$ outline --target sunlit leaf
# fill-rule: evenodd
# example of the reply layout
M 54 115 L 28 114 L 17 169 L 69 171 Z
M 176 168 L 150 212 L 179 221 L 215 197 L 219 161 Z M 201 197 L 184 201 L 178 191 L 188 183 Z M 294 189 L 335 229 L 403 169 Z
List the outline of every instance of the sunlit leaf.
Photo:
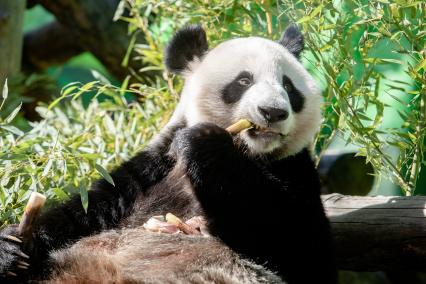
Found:
M 110 85 L 111 83 L 108 79 L 97 71 L 95 70 L 91 70 L 91 73 L 94 78 L 100 82 L 107 85 Z
M 1 128 L 10 132 L 19 136 L 23 136 L 24 134 L 25 133 L 21 131 L 21 130 L 14 126 L 10 125 L 0 125 L 0 129 Z
M 95 167 L 96 169 L 101 175 L 106 180 L 111 184 L 114 186 L 115 186 L 114 182 L 112 178 L 108 172 L 100 165 L 99 164 L 95 164 Z
M 8 86 L 7 79 L 6 77 L 2 92 L 2 95 L 3 99 L 7 99 L 8 95 Z
M 9 115 L 5 120 L 5 124 L 6 122 L 7 124 L 11 122 L 16 116 L 19 112 L 22 106 L 22 101 Z
M 87 210 L 89 205 L 89 201 L 87 188 L 80 186 L 80 192 L 79 190 L 81 202 L 85 212 L 87 213 Z

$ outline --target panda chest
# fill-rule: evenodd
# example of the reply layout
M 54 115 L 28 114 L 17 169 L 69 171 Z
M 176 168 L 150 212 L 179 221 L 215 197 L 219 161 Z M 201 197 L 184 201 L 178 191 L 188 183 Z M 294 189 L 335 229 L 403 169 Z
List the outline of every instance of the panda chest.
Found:
M 168 213 L 171 213 L 184 220 L 197 216 L 204 215 L 199 202 L 193 193 L 191 182 L 182 167 L 177 164 L 162 180 L 148 189 L 145 194 L 140 194 L 136 199 L 131 214 L 121 223 L 122 227 L 135 227 L 143 225 L 150 217 L 158 215 L 164 215 Z

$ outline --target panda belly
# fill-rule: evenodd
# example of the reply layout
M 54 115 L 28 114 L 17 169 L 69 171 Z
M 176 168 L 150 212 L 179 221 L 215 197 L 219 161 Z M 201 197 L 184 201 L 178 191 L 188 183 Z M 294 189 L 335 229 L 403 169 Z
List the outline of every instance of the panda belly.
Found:
M 82 239 L 69 248 L 52 253 L 50 258 L 54 263 L 54 270 L 49 280 L 42 283 L 59 283 L 63 284 L 76 283 L 212 283 L 235 283 L 285 283 L 278 276 L 261 266 L 240 257 L 213 237 L 191 236 L 180 234 L 168 234 L 148 232 L 140 227 L 133 229 L 111 230 L 91 237 L 87 237 Z
M 241 257 L 235 253 L 218 240 L 212 236 L 157 233 L 145 230 L 142 226 L 149 218 L 155 215 L 165 215 L 168 211 L 185 220 L 203 214 L 198 202 L 193 194 L 189 180 L 178 165 L 173 170 L 160 182 L 150 188 L 144 196 L 140 195 L 135 202 L 133 211 L 126 219 L 122 221 L 118 229 L 106 231 L 96 235 L 83 238 L 68 248 L 51 253 L 51 262 L 53 266 L 53 271 L 47 283 L 198 283 L 282 283 L 281 279 L 263 267 Z
M 133 208 L 132 213 L 120 223 L 119 228 L 134 228 L 142 225 L 151 217 L 157 215 L 164 215 L 168 213 L 172 213 L 182 219 L 186 220 L 195 216 L 199 216 L 204 215 L 200 204 L 193 193 L 192 186 L 183 168 L 178 163 L 167 175 L 165 178 L 147 190 L 145 194 L 140 194 L 136 199 Z

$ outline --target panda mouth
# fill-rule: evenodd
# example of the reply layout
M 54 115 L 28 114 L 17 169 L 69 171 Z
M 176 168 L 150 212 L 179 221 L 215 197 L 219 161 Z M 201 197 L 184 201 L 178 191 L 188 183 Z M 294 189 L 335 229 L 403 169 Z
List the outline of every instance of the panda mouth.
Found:
M 249 135 L 252 136 L 280 136 L 282 137 L 286 136 L 282 133 L 276 130 L 269 128 L 253 124 L 253 126 L 247 130 Z
M 227 131 L 232 135 L 238 134 L 239 133 L 243 131 L 247 132 L 249 136 L 254 137 L 258 136 L 263 137 L 273 137 L 280 136 L 282 137 L 287 136 L 286 135 L 279 131 L 272 129 L 268 127 L 261 126 L 250 121 L 246 119 L 240 119 L 240 120 L 226 128 Z

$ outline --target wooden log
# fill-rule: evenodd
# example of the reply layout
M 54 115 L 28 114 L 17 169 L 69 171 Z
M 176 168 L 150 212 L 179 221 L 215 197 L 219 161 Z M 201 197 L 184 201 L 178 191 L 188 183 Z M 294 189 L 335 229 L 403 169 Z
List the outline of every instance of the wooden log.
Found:
M 426 196 L 405 197 L 389 196 L 364 197 L 354 196 L 346 196 L 338 194 L 322 195 L 323 202 L 327 216 L 329 217 L 336 246 L 337 260 L 339 269 L 360 271 L 401 270 L 426 271 Z

